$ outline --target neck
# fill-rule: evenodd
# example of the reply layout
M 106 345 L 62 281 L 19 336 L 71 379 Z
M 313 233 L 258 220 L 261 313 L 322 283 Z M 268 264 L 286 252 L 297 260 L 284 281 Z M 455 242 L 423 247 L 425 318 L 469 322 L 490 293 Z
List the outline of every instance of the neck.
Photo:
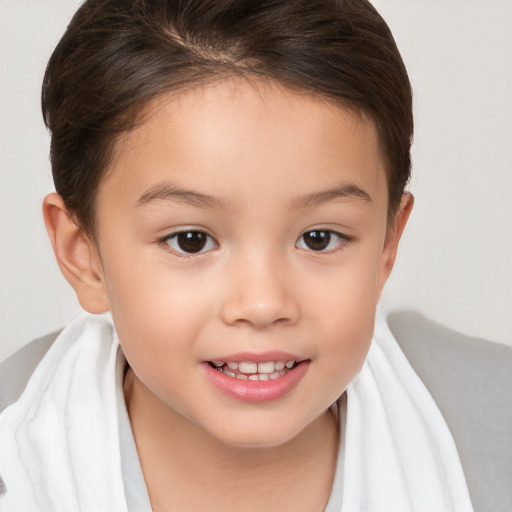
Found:
M 264 510 L 268 512 L 275 510 L 323 510 L 329 497 L 335 468 L 338 438 L 337 423 L 332 413 L 328 410 L 288 442 L 271 448 L 242 448 L 224 444 L 173 410 L 156 396 L 129 370 L 125 380 L 125 397 L 137 447 L 153 510 L 211 510 L 212 503 L 222 503 L 222 509 Z

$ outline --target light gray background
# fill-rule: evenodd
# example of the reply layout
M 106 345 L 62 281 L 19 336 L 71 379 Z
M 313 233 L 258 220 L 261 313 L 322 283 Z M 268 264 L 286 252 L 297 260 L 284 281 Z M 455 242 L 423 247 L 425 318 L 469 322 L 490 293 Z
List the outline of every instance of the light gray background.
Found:
M 408 67 L 415 93 L 416 133 L 414 148 L 414 177 L 410 186 L 416 197 L 416 205 L 404 237 L 394 273 L 384 293 L 382 304 L 385 311 L 403 308 L 416 309 L 434 319 L 464 333 L 512 344 L 512 2 L 507 0 L 374 0 L 375 4 L 390 25 Z M 0 0 L 0 361 L 32 338 L 62 326 L 76 314 L 78 306 L 72 290 L 59 273 L 41 219 L 41 203 L 44 195 L 53 190 L 48 159 L 48 138 L 40 114 L 40 85 L 46 61 L 71 15 L 80 3 L 75 0 Z

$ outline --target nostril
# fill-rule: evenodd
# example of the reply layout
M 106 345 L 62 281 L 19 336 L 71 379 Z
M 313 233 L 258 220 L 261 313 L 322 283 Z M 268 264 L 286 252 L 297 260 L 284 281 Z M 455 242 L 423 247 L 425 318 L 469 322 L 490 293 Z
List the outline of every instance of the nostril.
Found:
M 277 325 L 283 326 L 290 323 L 295 323 L 299 317 L 300 312 L 298 301 L 286 284 L 275 276 L 271 278 L 262 276 L 259 280 L 253 275 L 249 280 L 241 279 L 243 286 L 239 282 L 236 289 L 228 288 L 225 292 L 229 294 L 222 303 L 220 313 L 224 323 L 231 326 L 250 327 L 261 329 Z
M 258 329 L 264 329 L 271 326 L 282 325 L 295 322 L 298 317 L 298 307 L 291 308 L 285 305 L 282 307 L 253 307 L 237 308 L 232 305 L 228 305 L 223 308 L 222 317 L 225 323 L 234 326 L 241 326 L 245 325 L 254 327 Z M 290 311 L 282 311 L 287 309 Z

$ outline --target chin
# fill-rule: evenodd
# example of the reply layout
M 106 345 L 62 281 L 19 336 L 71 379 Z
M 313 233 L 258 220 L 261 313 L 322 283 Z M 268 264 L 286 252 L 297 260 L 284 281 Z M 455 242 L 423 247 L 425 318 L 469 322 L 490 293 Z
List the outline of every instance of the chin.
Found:
M 275 448 L 284 445 L 296 436 L 277 436 L 275 435 L 263 436 L 259 433 L 253 431 L 251 434 L 245 435 L 241 435 L 219 438 L 217 439 L 225 445 L 233 448 L 250 449 L 262 449 Z
M 257 449 L 273 448 L 281 446 L 291 441 L 298 436 L 305 429 L 306 425 L 302 424 L 298 425 L 284 422 L 279 418 L 272 418 L 265 421 L 247 421 L 247 423 L 237 423 L 228 421 L 214 431 L 208 433 L 223 444 L 234 448 Z

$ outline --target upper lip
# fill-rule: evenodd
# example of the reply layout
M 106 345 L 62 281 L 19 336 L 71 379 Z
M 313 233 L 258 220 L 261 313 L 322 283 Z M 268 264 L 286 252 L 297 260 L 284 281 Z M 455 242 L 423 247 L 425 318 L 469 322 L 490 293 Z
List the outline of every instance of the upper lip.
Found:
M 272 361 L 295 361 L 299 362 L 308 359 L 293 354 L 281 351 L 267 351 L 262 353 L 252 352 L 244 352 L 216 357 L 207 360 L 210 361 L 239 362 L 251 362 L 256 363 Z

